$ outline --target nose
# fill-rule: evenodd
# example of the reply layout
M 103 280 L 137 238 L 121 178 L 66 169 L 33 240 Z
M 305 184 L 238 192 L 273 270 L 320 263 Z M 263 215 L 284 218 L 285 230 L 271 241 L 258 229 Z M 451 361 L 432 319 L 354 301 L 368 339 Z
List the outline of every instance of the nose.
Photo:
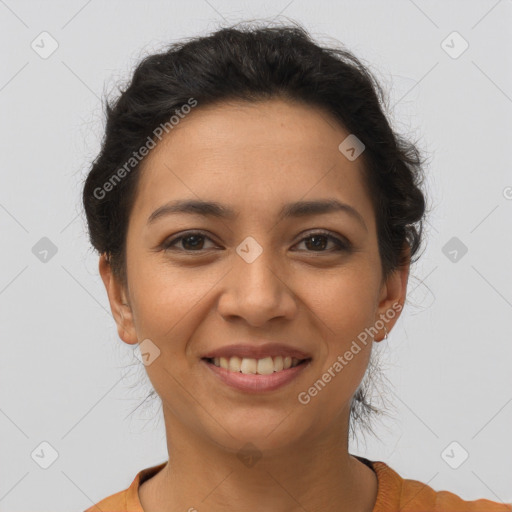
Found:
M 264 251 L 255 260 L 249 263 L 237 255 L 233 263 L 234 267 L 227 275 L 225 281 L 225 287 L 217 306 L 218 311 L 227 321 L 236 318 L 242 318 L 253 327 L 260 327 L 264 325 L 270 320 L 278 318 L 291 320 L 297 312 L 297 304 L 288 275 L 280 269 L 270 251 Z

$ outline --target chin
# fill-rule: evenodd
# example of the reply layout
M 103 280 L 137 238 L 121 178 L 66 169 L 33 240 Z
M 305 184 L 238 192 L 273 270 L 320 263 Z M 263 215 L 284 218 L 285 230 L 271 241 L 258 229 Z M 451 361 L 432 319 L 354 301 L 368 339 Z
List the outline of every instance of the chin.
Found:
M 303 430 L 304 421 L 288 421 L 287 418 L 288 413 L 284 412 L 278 415 L 274 414 L 261 418 L 251 420 L 249 416 L 243 416 L 231 424 L 227 421 L 222 423 L 226 430 L 222 429 L 217 433 L 221 435 L 215 439 L 215 443 L 220 445 L 227 450 L 237 453 L 245 449 L 250 451 L 252 447 L 262 452 L 272 450 L 280 450 L 289 446 L 290 447 L 299 442 L 303 439 L 305 433 Z

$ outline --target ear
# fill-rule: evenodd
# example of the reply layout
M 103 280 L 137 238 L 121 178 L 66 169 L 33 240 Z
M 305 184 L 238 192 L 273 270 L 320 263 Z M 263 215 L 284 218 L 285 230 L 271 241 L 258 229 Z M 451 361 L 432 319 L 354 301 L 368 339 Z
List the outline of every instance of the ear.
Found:
M 407 264 L 394 270 L 388 277 L 383 284 L 378 307 L 378 316 L 375 321 L 382 319 L 387 330 L 382 329 L 382 338 L 374 341 L 381 341 L 384 337 L 386 330 L 389 333 L 398 319 L 403 309 L 406 297 L 408 279 L 410 268 L 410 248 L 408 244 L 405 244 L 404 251 L 407 257 Z
M 116 322 L 119 337 L 127 344 L 138 344 L 132 310 L 129 303 L 128 297 L 123 285 L 119 281 L 113 273 L 110 263 L 105 253 L 100 255 L 99 264 L 99 271 L 108 295 L 111 311 Z

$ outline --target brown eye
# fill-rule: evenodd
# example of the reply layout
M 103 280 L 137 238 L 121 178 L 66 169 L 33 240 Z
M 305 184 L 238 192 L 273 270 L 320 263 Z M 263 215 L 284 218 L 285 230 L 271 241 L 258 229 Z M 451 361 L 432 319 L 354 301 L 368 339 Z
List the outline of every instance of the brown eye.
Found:
M 311 233 L 306 237 L 302 239 L 301 243 L 305 243 L 308 252 L 333 252 L 337 251 L 350 250 L 350 243 L 344 241 L 334 236 L 329 233 L 321 232 L 314 232 L 316 233 Z M 329 250 L 325 250 L 329 243 L 331 241 L 335 248 Z
M 212 240 L 201 232 L 191 232 L 177 237 L 176 237 L 164 243 L 162 247 L 166 250 L 170 250 L 190 252 L 199 252 L 204 249 L 205 240 Z M 181 247 L 175 247 L 180 241 L 181 243 Z
M 305 244 L 307 252 L 325 252 L 350 251 L 351 245 L 349 242 L 332 235 L 328 232 L 315 232 L 310 234 L 299 242 Z M 205 241 L 213 242 L 210 237 L 201 232 L 190 232 L 173 238 L 163 244 L 162 247 L 165 251 L 186 252 L 190 253 L 194 252 L 198 253 L 213 248 L 211 247 L 205 247 Z M 329 243 L 331 243 L 331 248 L 329 249 Z

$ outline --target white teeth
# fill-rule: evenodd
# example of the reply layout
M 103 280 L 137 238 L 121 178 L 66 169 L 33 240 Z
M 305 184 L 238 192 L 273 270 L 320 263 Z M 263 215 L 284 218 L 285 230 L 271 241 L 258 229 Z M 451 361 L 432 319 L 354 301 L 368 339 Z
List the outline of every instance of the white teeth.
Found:
M 282 356 L 278 356 L 274 358 L 274 369 L 276 372 L 279 371 L 283 370 L 284 366 L 283 358 Z
M 228 370 L 236 372 L 240 372 L 242 359 L 236 356 L 229 358 L 228 363 Z
M 257 370 L 257 360 L 255 359 L 247 358 L 243 358 L 241 362 L 241 369 L 240 371 L 245 374 L 256 374 Z
M 230 358 L 222 357 L 213 358 L 213 364 L 233 372 L 240 372 L 246 374 L 255 374 L 266 375 L 291 368 L 297 366 L 301 360 L 287 356 L 286 357 L 278 356 L 273 358 L 269 356 L 261 359 L 247 358 L 242 358 L 235 356 Z
M 267 357 L 263 359 L 259 359 L 257 362 L 257 373 L 260 374 L 264 375 L 271 374 L 274 372 L 274 363 L 271 357 Z

